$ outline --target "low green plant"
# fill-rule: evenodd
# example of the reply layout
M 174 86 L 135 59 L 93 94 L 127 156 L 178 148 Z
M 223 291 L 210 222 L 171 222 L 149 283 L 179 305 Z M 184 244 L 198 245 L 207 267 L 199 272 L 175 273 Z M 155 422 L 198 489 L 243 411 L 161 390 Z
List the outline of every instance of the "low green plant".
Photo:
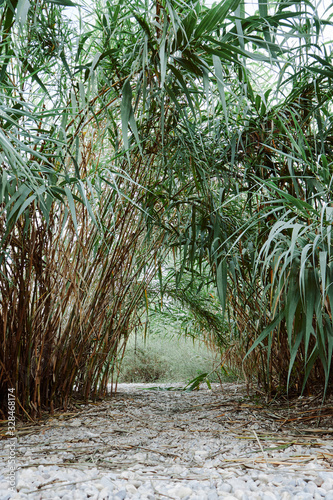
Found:
M 236 380 L 240 376 L 235 369 L 229 368 L 226 362 L 226 370 L 220 363 L 221 356 L 220 351 L 212 346 L 207 346 L 204 342 L 197 339 L 180 337 L 176 330 L 177 324 L 164 325 L 164 334 L 151 331 L 144 340 L 143 331 L 137 334 L 133 332 L 129 338 L 125 354 L 121 366 L 119 377 L 119 382 L 145 382 L 176 383 L 189 384 L 189 382 L 205 374 L 211 383 Z
M 125 358 L 124 363 L 124 368 L 120 378 L 120 382 L 137 383 L 146 383 L 155 382 L 165 378 L 168 371 L 168 366 L 166 360 L 158 356 L 158 354 L 148 349 L 138 348 L 135 351 Z

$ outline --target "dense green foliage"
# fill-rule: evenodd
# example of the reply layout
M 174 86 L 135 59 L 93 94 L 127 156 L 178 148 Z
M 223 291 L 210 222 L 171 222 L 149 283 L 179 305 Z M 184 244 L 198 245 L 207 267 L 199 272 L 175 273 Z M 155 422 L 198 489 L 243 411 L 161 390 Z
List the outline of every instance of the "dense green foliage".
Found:
M 129 335 L 156 299 L 156 281 L 168 303 L 181 304 L 195 319 L 199 331 L 210 334 L 219 348 L 237 343 L 237 357 L 245 357 L 243 370 L 249 382 L 256 378 L 270 393 L 290 388 L 300 391 L 317 383 L 326 390 L 330 379 L 333 339 L 331 304 L 332 294 L 331 188 L 332 170 L 332 58 L 322 39 L 322 30 L 329 22 L 327 13 L 322 20 L 310 2 L 259 2 L 257 13 L 246 15 L 243 1 L 227 0 L 208 8 L 199 0 L 187 3 L 166 0 L 99 3 L 93 15 L 89 4 L 80 9 L 68 0 L 12 1 L 1 4 L 0 100 L 1 194 L 0 315 L 0 390 L 4 398 L 8 387 L 15 387 L 21 410 L 31 414 L 66 403 L 77 388 L 87 397 L 105 392 Z M 173 255 L 174 269 L 171 283 L 164 265 Z M 69 13 L 79 15 L 78 21 L 68 20 Z

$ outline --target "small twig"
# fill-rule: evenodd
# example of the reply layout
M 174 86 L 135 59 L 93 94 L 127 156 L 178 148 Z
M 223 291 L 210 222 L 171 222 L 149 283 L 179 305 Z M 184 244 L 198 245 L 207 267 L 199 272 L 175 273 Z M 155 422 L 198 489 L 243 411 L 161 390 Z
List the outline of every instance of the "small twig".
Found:
M 257 434 L 255 430 L 253 428 L 253 432 L 257 441 L 262 452 L 267 465 L 268 466 L 267 454 L 265 452 L 262 446 Z
M 168 498 L 172 500 L 176 500 L 176 498 L 174 497 L 172 497 L 166 494 L 159 492 L 156 487 L 155 487 L 153 483 L 151 483 L 154 491 L 157 495 L 162 496 Z
M 43 485 L 38 486 L 36 490 L 29 491 L 28 494 L 35 493 L 37 492 L 54 488 L 56 482 L 57 483 L 62 483 L 58 486 L 64 487 L 78 484 L 96 480 L 101 480 L 99 479 L 101 478 L 97 477 L 95 478 L 91 478 L 87 479 L 64 483 L 64 480 L 56 479 L 53 480 L 48 482 Z

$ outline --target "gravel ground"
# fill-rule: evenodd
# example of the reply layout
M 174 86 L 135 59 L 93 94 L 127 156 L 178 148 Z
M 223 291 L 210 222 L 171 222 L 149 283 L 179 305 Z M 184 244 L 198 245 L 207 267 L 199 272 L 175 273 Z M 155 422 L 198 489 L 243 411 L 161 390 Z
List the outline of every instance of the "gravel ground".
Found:
M 333 500 L 333 409 L 329 401 L 319 415 L 320 400 L 313 398 L 302 398 L 288 404 L 275 403 L 265 404 L 247 396 L 244 385 L 231 384 L 190 392 L 175 390 L 146 390 L 152 385 L 142 384 L 120 384 L 116 397 L 94 404 L 84 405 L 40 422 L 36 425 L 21 425 L 18 429 L 17 443 L 14 451 L 17 468 L 16 485 L 11 491 L 8 460 L 13 441 L 2 433 L 3 440 L 0 455 L 0 500 L 19 499 L 85 499 L 144 500 L 175 499 L 208 500 L 227 499 L 298 500 L 317 499 Z

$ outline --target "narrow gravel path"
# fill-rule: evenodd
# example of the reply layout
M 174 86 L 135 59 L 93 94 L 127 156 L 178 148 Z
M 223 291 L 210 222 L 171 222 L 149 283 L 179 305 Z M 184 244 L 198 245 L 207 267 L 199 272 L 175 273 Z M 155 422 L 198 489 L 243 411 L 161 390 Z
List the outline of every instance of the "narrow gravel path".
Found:
M 319 415 L 319 400 L 303 398 L 290 405 L 256 403 L 253 398 L 248 398 L 243 385 L 231 384 L 190 392 L 175 390 L 147 390 L 152 386 L 143 384 L 120 384 L 116 396 L 100 403 L 85 405 L 79 410 L 71 411 L 49 419 L 41 424 L 18 427 L 18 438 L 15 450 L 17 470 L 15 491 L 11 491 L 8 464 L 11 441 L 4 438 L 0 458 L 0 500 L 19 499 L 91 499 L 140 500 L 168 499 L 216 500 L 220 498 L 245 500 L 252 499 L 275 500 L 300 499 L 318 499 L 333 500 L 333 423 L 333 409 L 328 403 Z

